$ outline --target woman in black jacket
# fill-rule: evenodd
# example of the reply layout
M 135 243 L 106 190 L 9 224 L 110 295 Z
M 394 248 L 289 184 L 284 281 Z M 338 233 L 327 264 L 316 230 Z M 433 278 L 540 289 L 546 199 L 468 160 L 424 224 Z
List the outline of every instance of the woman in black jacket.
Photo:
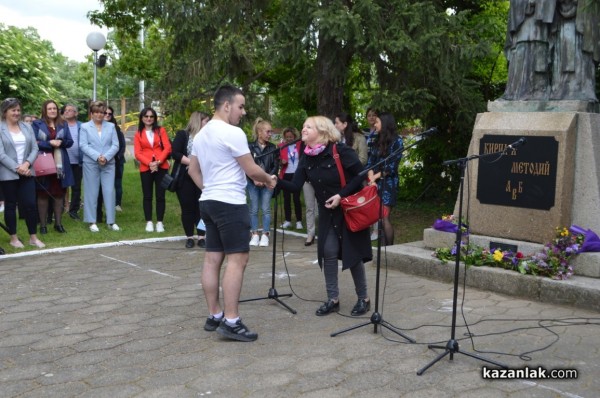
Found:
M 181 130 L 177 132 L 172 143 L 172 150 L 171 155 L 175 162 L 172 168 L 182 167 L 178 175 L 177 188 L 176 192 L 181 209 L 181 222 L 187 238 L 185 248 L 194 248 L 194 243 L 193 236 L 196 229 L 198 236 L 198 247 L 205 247 L 205 232 L 197 227 L 200 220 L 199 201 L 201 191 L 192 180 L 187 171 L 190 160 L 192 145 L 195 136 L 200 130 L 209 120 L 209 115 L 202 112 L 193 112 L 190 117 L 188 124 L 185 130 Z
M 269 235 L 271 219 L 270 201 L 274 192 L 262 183 L 258 183 L 248 178 L 247 190 L 250 201 L 250 214 L 251 230 L 252 236 L 250 242 L 250 246 L 260 246 L 265 247 L 269 246 Z M 267 121 L 260 118 L 257 118 L 253 127 L 253 133 L 255 140 L 249 144 L 250 152 L 256 162 L 267 174 L 274 175 L 278 175 L 279 163 L 279 151 L 275 145 L 269 141 L 271 137 L 272 129 L 271 124 Z M 258 218 L 259 206 L 262 213 L 262 236 L 259 237 Z
M 364 177 L 358 175 L 364 169 L 355 151 L 344 144 L 339 143 L 341 136 L 329 118 L 321 116 L 307 117 L 302 130 L 302 139 L 306 146 L 292 181 L 279 180 L 278 186 L 293 191 L 299 191 L 307 180 L 314 188 L 319 209 L 318 230 L 318 261 L 324 273 L 328 300 L 316 310 L 316 315 L 321 316 L 339 310 L 338 259 L 342 259 L 342 270 L 350 269 L 355 286 L 358 300 L 351 312 L 353 316 L 363 315 L 370 310 L 370 301 L 368 296 L 364 262 L 372 261 L 372 250 L 369 238 L 369 228 L 354 233 L 346 227 L 342 211 L 339 205 L 341 198 L 353 194 L 361 188 Z M 342 188 L 339 174 L 333 154 L 333 145 L 336 145 L 348 184 Z

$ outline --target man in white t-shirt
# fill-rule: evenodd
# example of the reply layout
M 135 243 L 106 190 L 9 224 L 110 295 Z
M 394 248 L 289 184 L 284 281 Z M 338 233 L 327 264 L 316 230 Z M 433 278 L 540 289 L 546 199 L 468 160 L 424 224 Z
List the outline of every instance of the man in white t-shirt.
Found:
M 242 129 L 236 127 L 245 113 L 245 99 L 241 90 L 229 84 L 218 88 L 214 97 L 215 115 L 194 138 L 188 173 L 202 191 L 200 202 L 201 216 L 206 225 L 206 251 L 201 281 L 210 314 L 204 326 L 206 331 L 215 331 L 225 337 L 240 341 L 254 341 L 259 336 L 244 325 L 239 317 L 238 306 L 245 268 L 249 258 L 249 244 L 250 224 L 249 211 L 246 202 L 246 175 L 252 179 L 266 184 L 272 190 L 277 182 L 277 177 L 266 173 L 255 163 L 250 153 L 246 136 Z M 224 307 L 222 311 L 219 299 L 219 279 L 221 267 L 226 254 L 229 258 L 222 282 Z

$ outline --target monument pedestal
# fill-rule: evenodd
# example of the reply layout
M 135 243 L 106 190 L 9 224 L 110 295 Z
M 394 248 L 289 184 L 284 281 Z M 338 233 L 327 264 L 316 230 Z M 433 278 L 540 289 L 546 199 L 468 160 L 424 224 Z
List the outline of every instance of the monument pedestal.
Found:
M 600 232 L 600 115 L 593 113 L 569 112 L 489 112 L 477 115 L 468 154 L 494 153 L 522 136 L 528 139 L 526 146 L 506 151 L 506 155 L 498 159 L 491 157 L 469 162 L 465 179 L 464 216 L 468 217 L 471 234 L 538 243 L 546 243 L 554 237 L 557 227 L 568 227 L 573 224 Z

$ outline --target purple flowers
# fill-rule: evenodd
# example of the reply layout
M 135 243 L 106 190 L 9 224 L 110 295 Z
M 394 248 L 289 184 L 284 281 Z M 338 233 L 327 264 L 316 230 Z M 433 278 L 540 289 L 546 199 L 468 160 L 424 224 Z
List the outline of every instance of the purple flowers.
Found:
M 466 265 L 499 267 L 518 271 L 523 274 L 527 274 L 551 277 L 558 280 L 568 279 L 573 273 L 573 268 L 570 264 L 571 260 L 581 251 L 584 238 L 592 236 L 593 232 L 588 230 L 586 236 L 577 230 L 563 228 L 557 228 L 557 233 L 555 238 L 544 246 L 541 251 L 525 257 L 521 252 L 502 251 L 498 249 L 489 250 L 472 244 L 466 245 L 461 244 L 460 253 L 460 258 Z M 436 249 L 433 255 L 444 262 L 456 259 L 457 249 L 455 244 L 451 249 L 447 248 Z

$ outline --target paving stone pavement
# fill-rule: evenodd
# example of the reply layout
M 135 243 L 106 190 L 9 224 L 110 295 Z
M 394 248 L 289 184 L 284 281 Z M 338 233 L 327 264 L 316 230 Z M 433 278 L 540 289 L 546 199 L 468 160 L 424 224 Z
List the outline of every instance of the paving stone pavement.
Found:
M 418 376 L 417 370 L 432 362 L 439 352 L 427 348 L 428 343 L 446 345 L 451 336 L 453 286 L 381 267 L 378 309 L 384 321 L 418 342 L 413 344 L 387 328 L 371 323 L 369 317 L 355 318 L 348 316 L 356 300 L 349 272 L 340 273 L 340 313 L 318 318 L 313 313 L 325 298 L 324 281 L 316 262 L 316 246 L 305 247 L 301 237 L 278 234 L 275 286 L 280 296 L 293 292 L 295 296 L 279 298 L 298 313 L 293 314 L 275 300 L 269 298 L 240 303 L 240 311 L 245 323 L 260 336 L 255 343 L 230 342 L 202 328 L 207 312 L 200 282 L 203 249 L 185 249 L 183 240 L 84 249 L 23 257 L 6 257 L 0 260 L 0 397 L 16 397 L 390 397 L 597 397 L 600 390 L 600 314 L 580 309 L 513 298 L 472 288 L 460 289 L 456 334 L 462 352 L 481 351 L 476 354 L 514 368 L 542 366 L 547 369 L 568 368 L 578 370 L 577 380 L 483 380 L 482 367 L 488 363 L 458 352 L 450 362 L 448 355 Z M 267 298 L 271 285 L 272 248 L 252 248 L 241 299 Z M 375 305 L 376 268 L 370 263 L 367 268 L 370 295 Z M 329 334 L 363 323 L 368 324 L 332 338 Z M 473 336 L 472 341 L 466 336 L 465 319 Z M 530 352 L 531 361 L 522 360 L 518 355 Z

